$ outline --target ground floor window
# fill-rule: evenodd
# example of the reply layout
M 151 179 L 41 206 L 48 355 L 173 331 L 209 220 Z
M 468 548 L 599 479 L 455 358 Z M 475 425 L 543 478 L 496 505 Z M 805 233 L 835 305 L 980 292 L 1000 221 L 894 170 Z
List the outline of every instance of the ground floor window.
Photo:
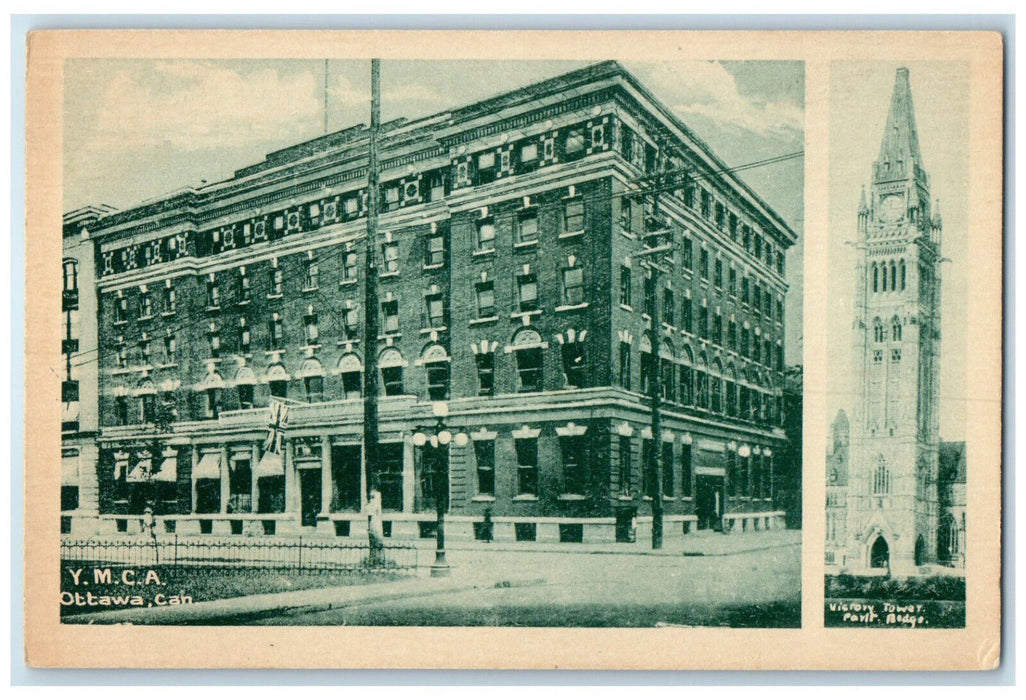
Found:
M 586 469 L 587 461 L 586 444 L 583 436 L 565 436 L 560 438 L 560 444 L 563 468 L 563 492 L 567 494 L 584 495 L 586 487 Z
M 683 444 L 681 447 L 680 459 L 681 467 L 681 494 L 684 498 L 693 496 L 692 477 L 692 455 L 691 451 L 692 447 L 690 444 Z
M 61 486 L 61 511 L 68 511 L 77 510 L 79 506 L 79 486 Z
M 618 475 L 619 491 L 620 495 L 630 497 L 631 495 L 631 489 L 633 465 L 633 459 L 631 438 L 627 436 L 619 436 L 619 466 Z
M 476 463 L 478 488 L 476 492 L 480 495 L 495 496 L 495 443 L 491 440 L 482 440 L 474 442 L 474 448 Z
M 280 513 L 285 511 L 285 491 L 284 476 L 267 476 L 258 479 L 258 512 L 263 513 Z
M 368 466 L 370 487 L 376 486 L 381 494 L 382 506 L 383 510 L 401 511 L 403 507 L 403 488 L 402 481 L 403 459 L 403 443 L 383 443 L 378 445 L 377 464 Z
M 674 483 L 674 467 L 673 442 L 663 442 L 661 466 L 662 470 L 662 487 L 664 495 L 673 497 L 675 490 Z
M 537 438 L 520 438 L 515 440 L 515 448 L 517 463 L 517 482 L 519 495 L 538 495 L 538 443 Z
M 252 478 L 251 457 L 235 457 L 230 463 L 229 490 L 229 512 L 240 513 L 248 513 L 252 511 Z
M 219 479 L 198 479 L 196 482 L 196 513 L 215 513 L 220 512 L 220 505 L 221 483 Z

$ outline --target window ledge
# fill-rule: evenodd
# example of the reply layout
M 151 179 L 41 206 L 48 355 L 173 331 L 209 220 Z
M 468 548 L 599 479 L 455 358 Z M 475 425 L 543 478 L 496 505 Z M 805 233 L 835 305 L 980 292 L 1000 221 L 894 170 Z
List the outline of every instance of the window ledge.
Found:
M 236 306 L 246 306 L 250 305 L 251 299 L 247 298 L 243 299 L 236 302 Z
M 535 240 L 531 241 L 527 241 L 519 242 L 514 244 L 514 250 L 521 250 L 525 249 L 536 248 L 539 244 L 539 240 Z
M 209 304 L 206 308 L 207 313 L 208 312 L 218 312 L 222 309 L 220 305 L 216 305 L 210 306 Z
M 156 365 L 156 369 L 167 369 L 174 368 L 178 366 L 178 362 L 171 362 L 167 363 L 161 363 Z
M 133 370 L 126 367 L 124 368 L 115 368 L 111 370 L 111 375 L 120 375 L 129 374 L 133 372 Z
M 392 333 L 380 334 L 377 339 L 380 341 L 388 340 L 390 338 L 397 340 L 403 337 L 401 333 L 395 332 L 397 333 Z
M 424 264 L 422 268 L 424 270 L 434 270 L 444 268 L 444 263 L 436 263 L 434 264 Z
M 636 241 L 636 237 L 634 233 L 620 226 L 620 234 L 625 237 Z
M 128 325 L 128 321 L 126 320 L 115 320 L 112 325 L 116 327 L 123 327 Z
M 276 349 L 272 350 L 268 350 L 263 353 L 267 356 L 278 354 L 282 355 L 286 354 L 286 349 Z
M 568 239 L 583 236 L 585 232 L 582 228 L 581 230 L 566 232 L 559 234 L 558 238 L 562 240 L 563 239 Z
M 494 322 L 498 321 L 499 317 L 496 315 L 492 315 L 494 316 L 481 317 L 469 320 L 467 324 L 471 326 Z
M 383 278 L 398 277 L 401 273 L 397 270 L 393 271 L 381 272 L 379 274 L 379 278 Z
M 279 294 L 267 294 L 266 297 L 268 299 L 279 299 L 283 298 L 283 294 L 277 293 Z
M 523 317 L 528 317 L 540 315 L 543 311 L 540 309 L 536 309 L 531 311 L 521 311 L 512 313 L 510 316 L 511 319 L 517 319 Z
M 493 255 L 497 252 L 495 248 L 480 250 L 475 250 L 472 254 L 473 257 L 485 256 L 489 255 Z
M 570 311 L 575 310 L 579 310 L 588 308 L 589 304 L 588 302 L 584 302 L 579 304 L 557 306 L 555 309 L 556 312 Z
M 176 311 L 174 310 L 170 310 L 172 311 L 165 311 L 161 313 L 161 316 L 166 318 L 167 317 L 171 317 L 176 315 Z
M 424 327 L 420 329 L 420 334 L 425 335 L 429 334 L 433 332 L 439 332 L 439 333 L 447 331 L 449 327 L 442 325 L 444 326 L 432 326 Z
M 339 286 L 342 287 L 356 285 L 359 280 L 357 279 L 344 279 L 339 282 Z
M 301 289 L 301 293 L 305 293 L 304 294 L 308 293 L 317 292 L 319 291 L 319 287 L 305 287 Z
M 620 308 L 624 310 L 629 312 L 633 312 L 633 306 L 621 303 L 619 304 Z
M 488 495 L 477 495 L 471 498 L 471 502 L 493 502 L 496 500 L 494 496 Z
M 518 501 L 523 502 L 534 502 L 538 501 L 538 496 L 529 494 L 522 494 L 522 495 L 513 496 L 512 500 L 516 502 Z
M 321 349 L 322 345 L 319 342 L 314 344 L 309 344 L 301 346 L 300 349 L 304 351 L 312 351 L 314 352 Z
M 344 339 L 336 341 L 336 346 L 343 346 L 349 344 L 358 344 L 360 341 L 360 339 Z
M 617 495 L 617 500 L 623 502 L 629 502 L 633 501 L 633 497 L 631 495 L 627 494 L 622 494 L 618 496 Z
M 575 494 L 566 493 L 558 495 L 558 501 L 583 501 L 587 499 L 586 495 L 579 494 Z
M 153 314 L 148 314 L 150 315 L 139 316 L 137 320 L 140 321 L 148 321 L 153 319 L 154 318 Z

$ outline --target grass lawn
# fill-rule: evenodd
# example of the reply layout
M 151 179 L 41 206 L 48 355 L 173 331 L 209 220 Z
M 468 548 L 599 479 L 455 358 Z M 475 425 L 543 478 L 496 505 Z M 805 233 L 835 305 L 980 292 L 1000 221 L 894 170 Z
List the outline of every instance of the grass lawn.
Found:
M 394 571 L 317 572 L 291 572 L 256 569 L 221 567 L 154 567 L 161 584 L 126 586 L 119 578 L 124 567 L 110 566 L 113 576 L 113 583 L 95 583 L 93 568 L 104 569 L 108 566 L 68 562 L 62 562 L 61 575 L 61 591 L 91 593 L 95 596 L 113 596 L 142 595 L 148 602 L 158 592 L 167 596 L 183 594 L 191 596 L 194 602 L 208 601 L 249 595 L 328 587 L 345 586 L 391 581 L 404 577 Z M 61 618 L 68 618 L 80 613 L 120 607 L 101 608 L 61 604 Z M 134 574 L 136 582 L 142 582 L 148 569 L 138 568 Z M 83 569 L 77 586 L 70 570 Z

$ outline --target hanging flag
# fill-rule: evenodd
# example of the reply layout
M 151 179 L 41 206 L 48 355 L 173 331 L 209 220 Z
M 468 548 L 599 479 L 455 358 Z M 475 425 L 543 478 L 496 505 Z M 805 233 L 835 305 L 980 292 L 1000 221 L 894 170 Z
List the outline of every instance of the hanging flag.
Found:
M 267 438 L 264 445 L 264 451 L 276 454 L 281 454 L 284 437 L 284 432 L 288 422 L 289 407 L 283 403 L 276 401 L 272 401 L 270 405 L 270 419 Z

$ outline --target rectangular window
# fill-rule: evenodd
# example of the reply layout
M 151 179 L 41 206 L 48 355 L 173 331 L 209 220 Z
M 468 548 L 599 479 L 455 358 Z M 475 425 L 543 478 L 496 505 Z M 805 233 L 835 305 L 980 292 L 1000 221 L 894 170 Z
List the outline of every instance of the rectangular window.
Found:
M 477 472 L 477 491 L 478 495 L 495 496 L 495 446 L 492 440 L 474 441 L 474 448 Z
M 381 303 L 382 319 L 382 331 L 386 334 L 393 334 L 399 332 L 399 324 L 398 301 L 393 300 Z
M 279 314 L 275 313 L 269 323 L 269 349 L 274 350 L 281 349 L 284 344 L 283 322 Z
M 537 212 L 533 210 L 520 212 L 516 219 L 516 243 L 521 244 L 527 244 L 537 242 L 539 235 L 538 217 Z
M 569 306 L 579 305 L 584 303 L 583 270 L 581 267 L 565 268 L 562 275 L 563 281 L 563 304 Z
M 476 225 L 475 240 L 475 252 L 480 253 L 494 251 L 495 247 L 495 230 L 494 221 L 490 218 L 479 220 Z
M 384 207 L 385 211 L 390 211 L 395 209 L 399 206 L 400 194 L 399 186 L 389 186 L 384 189 Z
M 662 322 L 673 326 L 675 319 L 675 304 L 674 293 L 672 289 L 664 289 L 663 299 Z
M 584 230 L 584 204 L 583 199 L 578 198 L 567 201 L 564 207 L 564 211 L 563 222 L 564 226 L 563 231 L 567 233 L 579 232 Z
M 494 168 L 495 164 L 495 154 L 491 151 L 486 153 L 482 153 L 478 158 L 478 169 L 481 170 Z
M 681 325 L 684 332 L 693 333 L 693 307 L 691 299 L 685 299 L 682 304 L 681 309 Z
M 318 317 L 316 313 L 311 311 L 304 316 L 305 337 L 307 346 L 312 346 L 317 345 L 319 338 L 318 321 Z
M 117 396 L 115 399 L 115 416 L 116 424 L 123 426 L 128 424 L 128 398 L 125 396 Z
M 362 395 L 362 375 L 360 371 L 344 371 L 342 375 L 343 398 L 348 400 L 358 398 Z
M 716 344 L 722 344 L 723 340 L 723 322 L 722 315 L 716 312 L 713 316 L 712 339 Z
M 708 308 L 703 306 L 699 306 L 698 333 L 701 338 L 707 338 L 709 334 L 709 317 Z
M 382 274 L 399 273 L 399 251 L 397 243 L 386 243 L 382 245 L 382 259 L 383 261 Z
M 520 160 L 525 163 L 535 161 L 538 156 L 538 149 L 537 144 L 526 144 L 520 148 Z
M 207 308 L 216 308 L 220 306 L 220 299 L 219 286 L 213 276 L 210 277 L 212 278 L 207 281 Z
M 319 402 L 323 400 L 324 390 L 324 376 L 316 375 L 318 376 L 308 376 L 304 378 L 304 383 L 308 402 Z
M 114 323 L 126 323 L 128 319 L 128 302 L 126 297 L 119 297 L 116 302 L 114 309 L 115 314 Z
M 737 272 L 732 266 L 729 271 L 728 282 L 728 292 L 731 296 L 736 295 L 737 277 Z
M 721 259 L 716 258 L 714 265 L 714 283 L 716 287 L 723 288 L 723 264 Z
M 684 268 L 690 270 L 693 268 L 693 243 L 690 237 L 684 236 L 682 243 L 682 259 Z
M 358 339 L 358 333 L 359 329 L 358 322 L 358 310 L 354 307 L 352 308 L 346 308 L 342 310 L 342 332 L 345 340 L 354 340 Z
M 216 358 L 220 357 L 221 341 L 219 331 L 212 329 L 209 334 L 210 356 L 212 358 Z
M 568 155 L 575 155 L 581 153 L 585 147 L 585 137 L 583 133 L 580 129 L 571 129 L 567 135 L 565 141 L 565 153 Z
M 245 409 L 249 409 L 254 407 L 254 386 L 251 384 L 239 384 L 237 386 L 240 408 Z
M 653 317 L 655 308 L 656 298 L 655 282 L 652 277 L 646 276 L 643 287 L 644 296 L 643 313 L 647 314 L 649 317 Z
M 479 395 L 486 396 L 491 396 L 494 392 L 494 353 L 490 352 L 482 352 L 476 356 L 476 361 L 479 383 Z
M 152 297 L 150 293 L 145 292 L 140 295 L 140 318 L 150 318 L 153 314 L 153 310 Z
M 274 265 L 270 272 L 270 296 L 281 296 L 283 293 L 283 273 L 281 269 L 278 265 Z
M 387 396 L 393 396 L 402 395 L 403 391 L 403 373 L 401 365 L 381 368 L 381 374 L 384 393 Z
M 317 289 L 319 281 L 319 269 L 317 261 L 315 258 L 307 258 L 305 265 L 305 281 L 304 290 Z
M 619 465 L 618 469 L 619 485 L 619 495 L 628 497 L 631 496 L 633 472 L 631 438 L 627 436 L 619 436 Z
M 167 364 L 174 364 L 177 360 L 177 342 L 176 337 L 173 333 L 169 335 L 165 336 L 164 343 L 165 357 Z
M 688 497 L 692 496 L 692 456 L 691 452 L 692 446 L 688 444 L 682 444 L 680 461 L 681 463 L 681 496 Z
M 631 389 L 631 344 L 626 342 L 621 341 L 619 345 L 619 382 L 622 387 L 629 390 Z
M 445 260 L 445 237 L 441 234 L 433 234 L 426 239 L 426 249 L 425 266 L 439 266 L 444 264 Z
M 238 339 L 239 351 L 244 354 L 249 354 L 251 347 L 251 334 L 245 317 L 241 317 L 240 322 Z
M 582 436 L 565 436 L 560 438 L 560 443 L 563 471 L 563 493 L 575 495 L 583 495 L 586 491 L 585 468 L 588 462 L 585 442 Z
M 747 304 L 749 303 L 749 296 L 750 282 L 748 276 L 743 276 L 741 282 L 741 299 L 742 303 Z
M 631 306 L 632 296 L 631 294 L 632 278 L 631 268 L 625 265 L 621 265 L 620 272 L 620 304 L 626 306 Z
M 656 490 L 656 468 L 654 457 L 654 441 L 649 438 L 643 438 L 642 462 L 642 491 L 643 495 L 649 498 L 654 498 Z
M 175 313 L 177 309 L 177 301 L 175 288 L 171 286 L 167 286 L 164 290 L 164 313 L 171 314 Z
M 536 438 L 515 439 L 515 448 L 517 463 L 517 489 L 518 495 L 538 495 L 538 442 Z
M 519 392 L 537 392 L 543 390 L 543 357 L 541 348 L 524 348 L 516 351 L 517 368 L 520 383 Z
M 702 279 L 707 280 L 709 277 L 709 254 L 707 249 L 703 248 L 700 251 L 700 267 L 699 271 Z
M 244 268 L 240 268 L 238 279 L 236 294 L 237 294 L 237 302 L 242 303 L 250 301 L 251 296 L 250 279 Z
M 440 292 L 435 294 L 429 294 L 425 296 L 425 328 L 432 328 L 436 329 L 445 327 L 444 318 L 444 305 L 443 296 Z
M 674 476 L 674 463 L 673 458 L 674 446 L 672 442 L 662 442 L 661 466 L 662 472 L 662 486 L 664 495 L 672 497 L 675 493 Z
M 490 281 L 476 283 L 475 287 L 477 304 L 477 312 L 478 318 L 490 318 L 496 316 L 494 289 L 494 283 Z
M 356 252 L 346 252 L 343 257 L 343 281 L 347 282 L 354 281 L 358 278 L 358 258 Z
M 155 423 L 156 411 L 155 394 L 150 394 L 145 394 L 140 397 L 141 420 L 145 423 Z
M 534 274 L 527 274 L 517 276 L 519 310 L 522 312 L 532 311 L 538 309 L 538 290 L 536 278 Z

